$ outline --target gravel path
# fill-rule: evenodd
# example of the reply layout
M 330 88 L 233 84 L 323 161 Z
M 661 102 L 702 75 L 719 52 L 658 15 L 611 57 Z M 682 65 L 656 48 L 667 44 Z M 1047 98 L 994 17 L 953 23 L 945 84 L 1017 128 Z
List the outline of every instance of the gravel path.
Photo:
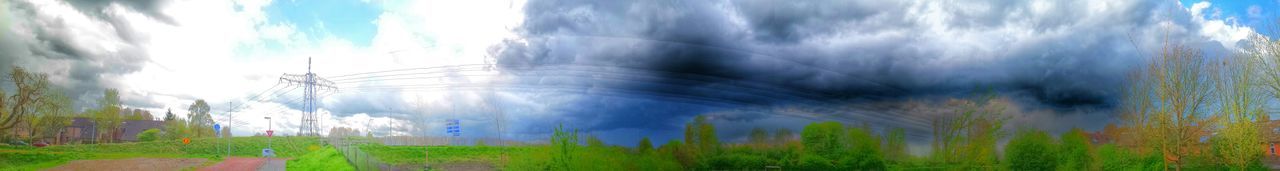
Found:
M 133 158 L 131 159 L 92 160 L 82 160 L 72 161 L 64 165 L 49 169 L 52 171 L 71 171 L 84 170 L 107 171 L 139 171 L 162 170 L 181 170 L 198 166 L 207 161 L 207 159 L 197 158 Z

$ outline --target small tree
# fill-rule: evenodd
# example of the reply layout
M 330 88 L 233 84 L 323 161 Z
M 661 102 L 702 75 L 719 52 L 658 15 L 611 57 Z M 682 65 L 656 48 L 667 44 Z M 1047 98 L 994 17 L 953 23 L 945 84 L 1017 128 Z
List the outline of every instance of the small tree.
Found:
M 565 130 L 562 125 L 556 127 L 551 138 L 551 161 L 547 170 L 570 170 L 574 168 L 571 165 L 575 158 L 574 153 L 580 149 L 578 144 L 579 140 L 579 136 L 577 130 L 569 131 Z
M 905 129 L 900 128 L 896 128 L 890 130 L 886 137 L 886 144 L 884 147 L 884 155 L 886 160 L 893 161 L 902 161 L 906 160 L 910 156 L 907 152 L 907 144 L 906 140 Z
M 1093 158 L 1093 151 L 1092 146 L 1085 132 L 1079 128 L 1074 128 L 1067 132 L 1062 134 L 1060 139 L 1062 142 L 1059 152 L 1061 161 L 1059 163 L 1065 170 L 1089 170 L 1092 168 Z
M 646 154 L 650 152 L 651 151 L 653 147 L 652 143 L 648 137 L 643 137 L 639 142 L 637 146 L 638 153 L 642 154 Z
M 1005 147 L 1005 158 L 1008 162 L 1009 170 L 1051 170 L 1056 168 L 1058 163 L 1054 155 L 1056 146 L 1051 137 L 1045 132 L 1033 129 L 1024 129 L 1012 138 Z
M 837 122 L 829 121 L 827 122 L 813 123 L 805 126 L 801 134 L 802 139 L 801 140 L 806 153 L 813 154 L 829 159 L 833 159 L 840 158 L 842 153 L 846 151 L 847 149 L 845 130 L 844 126 Z

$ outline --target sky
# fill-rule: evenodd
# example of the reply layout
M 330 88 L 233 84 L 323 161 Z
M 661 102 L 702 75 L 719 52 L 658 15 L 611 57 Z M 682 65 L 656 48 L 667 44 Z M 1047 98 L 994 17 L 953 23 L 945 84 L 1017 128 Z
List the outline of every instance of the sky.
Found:
M 724 141 L 743 141 L 751 128 L 801 130 L 807 122 L 828 121 L 870 125 L 877 130 L 903 127 L 914 140 L 926 139 L 928 119 L 938 116 L 912 108 L 931 108 L 952 99 L 994 93 L 1011 103 L 1014 124 L 1059 132 L 1075 127 L 1096 130 L 1116 120 L 1115 107 L 1126 73 L 1144 61 L 1166 41 L 1198 47 L 1212 54 L 1228 53 L 1245 47 L 1251 34 L 1271 35 L 1280 1 L 1214 1 L 996 0 L 950 1 L 910 0 L 886 1 L 839 0 L 795 1 L 765 0 L 717 1 L 602 1 L 578 0 L 441 1 L 431 0 L 320 0 L 316 1 L 262 0 L 192 1 L 0 0 L 0 68 L 21 67 L 47 74 L 55 85 L 73 95 L 80 110 L 95 107 L 105 88 L 120 89 L 124 106 L 161 114 L 168 110 L 185 119 L 188 105 L 199 98 L 210 102 L 216 122 L 230 126 L 235 135 L 250 135 L 266 129 L 268 116 L 280 134 L 296 134 L 301 118 L 301 89 L 280 82 L 281 75 L 312 72 L 334 82 L 339 91 L 323 93 L 318 110 L 321 126 L 374 130 L 375 135 L 410 135 L 445 136 L 444 119 L 460 119 L 464 137 L 501 137 L 524 141 L 545 140 L 555 126 L 577 129 L 611 144 L 630 145 L 647 136 L 660 142 L 681 139 L 684 125 L 698 115 L 708 115 Z

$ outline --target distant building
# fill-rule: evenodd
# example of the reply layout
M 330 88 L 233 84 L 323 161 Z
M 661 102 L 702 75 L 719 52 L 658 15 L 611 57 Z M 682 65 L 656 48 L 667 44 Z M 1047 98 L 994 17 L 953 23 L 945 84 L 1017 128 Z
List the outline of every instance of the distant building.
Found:
M 74 142 L 85 143 L 89 143 L 96 142 L 95 135 L 97 134 L 96 123 L 92 119 L 83 117 L 74 117 L 72 121 L 71 125 L 63 129 L 59 137 L 59 142 L 67 143 Z
M 137 133 L 138 134 L 148 129 L 159 129 L 163 127 L 164 123 L 163 121 L 145 120 L 133 120 L 129 121 L 124 121 L 118 131 L 122 133 L 115 139 L 122 141 L 134 142 L 138 141 Z

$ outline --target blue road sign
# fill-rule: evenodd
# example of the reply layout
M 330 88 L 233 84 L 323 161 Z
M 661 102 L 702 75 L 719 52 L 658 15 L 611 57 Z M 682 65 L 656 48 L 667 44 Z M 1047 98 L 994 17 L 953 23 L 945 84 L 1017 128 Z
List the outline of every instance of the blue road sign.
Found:
M 213 128 L 215 132 L 215 136 L 220 135 L 221 127 L 221 125 L 216 123 L 213 126 Z
M 460 125 L 459 120 L 455 119 L 447 119 L 446 122 L 446 133 L 448 133 L 456 137 L 456 136 L 460 136 L 461 129 Z

